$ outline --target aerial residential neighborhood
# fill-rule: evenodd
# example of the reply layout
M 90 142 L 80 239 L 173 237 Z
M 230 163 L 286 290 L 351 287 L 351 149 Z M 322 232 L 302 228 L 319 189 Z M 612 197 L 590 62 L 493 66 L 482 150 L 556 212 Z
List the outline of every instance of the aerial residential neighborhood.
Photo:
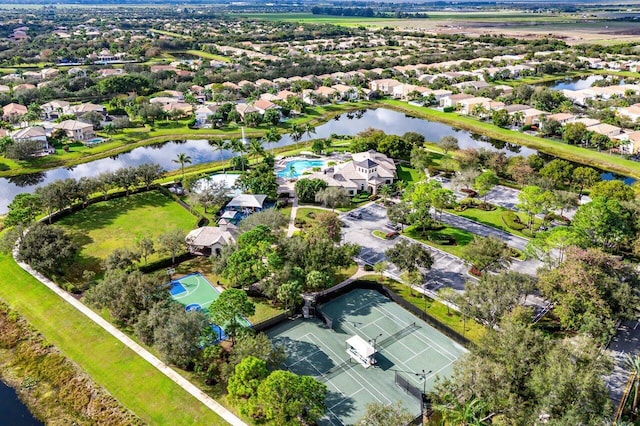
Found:
M 209 425 L 618 425 L 637 424 L 640 389 L 639 275 L 640 243 L 640 41 L 637 37 L 638 5 L 447 3 L 339 3 L 279 2 L 125 4 L 87 0 L 81 4 L 4 4 L 0 38 L 0 424 Z

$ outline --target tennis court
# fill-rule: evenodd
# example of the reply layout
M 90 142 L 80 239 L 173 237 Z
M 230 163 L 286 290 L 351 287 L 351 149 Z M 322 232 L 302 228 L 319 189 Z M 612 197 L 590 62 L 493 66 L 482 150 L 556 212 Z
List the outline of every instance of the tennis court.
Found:
M 409 383 L 414 393 L 432 389 L 437 376 L 449 376 L 453 370 L 452 363 L 466 352 L 465 348 L 447 337 L 412 314 L 374 290 L 356 289 L 321 306 L 319 310 L 333 322 L 332 329 L 328 328 L 325 322 L 315 319 L 300 319 L 283 322 L 266 332 L 274 342 L 285 346 L 287 356 L 285 367 L 298 374 L 314 376 L 328 386 L 327 415 L 319 423 L 323 425 L 354 424 L 363 414 L 367 403 L 376 402 L 391 404 L 398 401 L 416 416 L 420 414 L 420 399 L 395 383 L 404 381 Z M 351 359 L 347 352 L 346 340 L 357 334 L 375 347 L 377 364 L 368 368 Z
M 220 293 L 200 272 L 195 272 L 184 276 L 171 282 L 171 286 L 170 291 L 172 299 L 182 304 L 187 311 L 196 310 L 194 311 L 202 310 L 206 312 L 213 301 L 217 299 Z M 245 327 L 251 327 L 252 325 L 245 317 L 238 316 L 238 322 Z

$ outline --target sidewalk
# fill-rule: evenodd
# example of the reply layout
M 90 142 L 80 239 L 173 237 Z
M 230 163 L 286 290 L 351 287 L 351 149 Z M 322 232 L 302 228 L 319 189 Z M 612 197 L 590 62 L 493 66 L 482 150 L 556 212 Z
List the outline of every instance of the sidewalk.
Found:
M 50 280 L 35 270 L 25 263 L 16 260 L 19 266 L 67 302 L 128 347 L 164 374 L 190 394 L 210 409 L 219 415 L 228 423 L 235 426 L 247 426 L 245 423 L 224 407 L 190 382 L 166 364 L 156 357 L 85 305 L 60 288 Z M 14 260 L 16 256 L 16 252 L 14 251 Z

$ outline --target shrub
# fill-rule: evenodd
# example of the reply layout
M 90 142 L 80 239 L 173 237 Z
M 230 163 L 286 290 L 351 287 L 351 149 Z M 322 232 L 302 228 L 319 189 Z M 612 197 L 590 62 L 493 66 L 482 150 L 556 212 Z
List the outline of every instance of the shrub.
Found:
M 455 107 L 451 106 L 449 107 L 444 107 L 443 110 L 445 113 L 450 113 L 455 111 Z
M 315 212 L 311 211 L 306 214 L 306 215 L 308 218 L 315 219 L 316 215 Z
M 503 221 L 508 228 L 514 230 L 518 231 L 522 231 L 526 228 L 526 224 L 523 224 L 519 217 L 515 212 L 511 211 L 504 211 L 501 216 Z
M 460 192 L 467 194 L 469 197 L 473 198 L 477 196 L 477 192 L 471 189 L 466 188 L 462 188 L 461 190 L 460 188 Z

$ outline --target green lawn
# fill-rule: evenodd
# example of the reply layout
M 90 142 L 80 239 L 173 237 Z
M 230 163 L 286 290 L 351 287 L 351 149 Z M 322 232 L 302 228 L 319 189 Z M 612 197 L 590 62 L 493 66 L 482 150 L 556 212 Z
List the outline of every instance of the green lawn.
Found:
M 466 319 L 466 324 L 460 313 L 452 309 L 448 309 L 446 305 L 432 299 L 423 296 L 416 292 L 411 292 L 408 286 L 385 277 L 382 282 L 385 286 L 389 288 L 406 300 L 423 311 L 436 320 L 462 335 L 475 343 L 479 342 L 480 338 L 487 332 L 484 326 L 470 319 Z M 366 280 L 380 282 L 378 275 L 369 275 L 361 278 L 361 280 Z
M 199 50 L 187 50 L 185 53 L 193 55 L 200 57 L 204 59 L 215 60 L 224 62 L 228 62 L 227 63 L 231 61 L 228 57 L 211 53 Z
M 43 335 L 46 340 L 57 347 L 64 355 L 77 364 L 127 408 L 143 419 L 147 424 L 218 425 L 226 424 L 221 418 L 207 408 L 147 362 L 21 269 L 10 256 L 0 255 L 0 269 L 2 273 L 2 284 L 0 288 L 0 298 L 25 319 Z
M 417 182 L 421 180 L 420 173 L 416 169 L 409 167 L 405 165 L 399 164 L 397 167 L 397 171 L 398 179 L 406 182 L 410 184 Z
M 530 238 L 521 231 L 515 230 L 508 227 L 502 219 L 502 213 L 509 210 L 499 207 L 492 211 L 486 211 L 475 208 L 469 208 L 463 211 L 456 211 L 452 209 L 446 210 L 450 213 L 487 225 L 524 238 Z M 516 213 L 524 224 L 528 224 L 528 216 L 523 213 Z M 536 225 L 540 225 L 542 222 L 539 218 L 534 218 L 534 230 Z
M 474 238 L 474 234 L 466 231 L 448 226 L 441 230 L 437 231 L 426 231 L 425 237 L 421 235 L 421 230 L 414 226 L 409 226 L 402 232 L 406 236 L 459 257 L 461 257 L 464 246 L 468 245 Z M 433 238 L 444 237 L 453 237 L 457 240 L 457 245 L 452 245 L 436 244 L 428 239 L 429 235 Z
M 82 246 L 79 254 L 65 276 L 67 280 L 73 282 L 81 277 L 84 270 L 100 271 L 100 262 L 116 248 L 135 248 L 135 239 L 144 236 L 154 238 L 167 231 L 178 228 L 187 232 L 195 227 L 197 218 L 170 198 L 157 191 L 151 191 L 93 204 L 82 210 L 66 217 L 56 223 L 71 233 L 75 242 Z M 160 259 L 164 255 L 157 254 L 150 256 L 149 261 Z
M 454 127 L 476 132 L 488 137 L 520 145 L 526 146 L 557 157 L 609 171 L 633 177 L 640 178 L 640 163 L 617 156 L 555 141 L 495 126 L 487 122 L 483 122 L 471 117 L 463 116 L 453 113 L 446 113 L 429 108 L 414 106 L 398 100 L 381 100 L 380 105 L 413 114 L 418 117 L 448 124 Z

